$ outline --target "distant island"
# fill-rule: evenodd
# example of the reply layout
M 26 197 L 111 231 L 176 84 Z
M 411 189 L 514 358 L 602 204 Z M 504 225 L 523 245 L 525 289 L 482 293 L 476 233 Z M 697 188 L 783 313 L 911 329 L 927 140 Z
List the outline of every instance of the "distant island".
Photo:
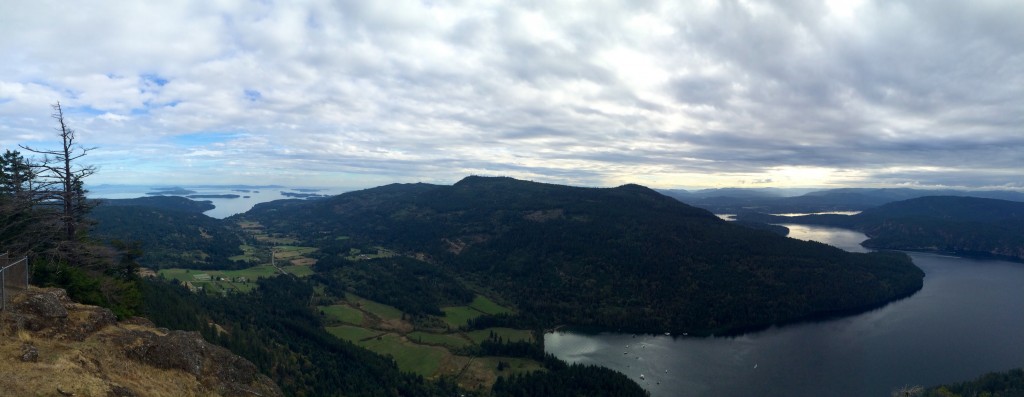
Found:
M 242 197 L 236 194 L 193 194 L 185 197 L 196 199 L 194 198 L 211 198 L 230 199 L 234 199 Z
M 288 197 L 299 198 L 319 198 L 326 197 L 326 195 L 315 193 L 300 193 L 281 191 L 281 195 Z M 304 190 L 309 191 L 309 189 L 294 189 L 302 192 Z
M 170 195 L 181 196 L 198 193 L 196 191 L 182 188 L 180 187 L 168 187 L 166 188 L 152 188 L 156 191 L 145 193 L 148 195 Z

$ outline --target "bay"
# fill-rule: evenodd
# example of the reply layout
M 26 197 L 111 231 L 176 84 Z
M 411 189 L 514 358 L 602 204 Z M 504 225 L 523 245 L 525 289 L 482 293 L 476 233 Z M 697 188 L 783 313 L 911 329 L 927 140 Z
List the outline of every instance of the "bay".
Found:
M 198 186 L 182 185 L 179 187 L 196 192 L 189 194 L 198 195 L 220 195 L 231 194 L 240 196 L 236 198 L 193 198 L 197 201 L 209 201 L 216 207 L 203 213 L 208 216 L 221 219 L 247 211 L 257 204 L 277 200 L 294 198 L 281 193 L 318 194 L 330 196 L 353 190 L 344 188 L 299 188 L 279 186 Z M 168 188 L 167 186 L 145 185 L 101 185 L 89 188 L 89 198 L 121 199 L 151 196 L 150 194 Z
M 545 350 L 568 362 L 602 365 L 621 372 L 634 379 L 654 396 L 888 396 L 893 389 L 905 385 L 932 385 L 967 380 L 984 373 L 1024 366 L 1024 288 L 1024 264 L 995 260 L 971 259 L 925 253 L 908 253 L 926 273 L 923 289 L 910 297 L 868 312 L 826 321 L 787 325 L 734 337 L 690 337 L 607 333 L 593 334 L 558 332 L 545 334 Z M 868 251 L 858 244 L 867 237 L 851 230 L 801 225 L 783 225 L 789 227 L 793 238 L 818 241 L 856 252 Z

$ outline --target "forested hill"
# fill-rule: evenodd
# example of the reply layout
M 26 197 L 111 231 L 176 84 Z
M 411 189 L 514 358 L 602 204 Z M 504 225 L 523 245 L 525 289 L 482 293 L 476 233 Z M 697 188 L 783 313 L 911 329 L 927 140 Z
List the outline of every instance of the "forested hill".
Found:
M 615 188 L 579 188 L 499 178 L 469 177 L 451 186 L 419 184 L 385 186 L 314 201 L 280 201 L 261 204 L 241 217 L 260 222 L 271 231 L 299 235 L 309 244 L 321 245 L 344 236 L 427 259 L 480 286 L 504 295 L 521 308 L 519 321 L 548 326 L 560 324 L 586 325 L 652 332 L 717 333 L 790 321 L 817 315 L 868 308 L 912 293 L 921 287 L 923 274 L 904 254 L 853 254 L 822 244 L 799 241 L 723 222 L 709 212 L 684 204 L 639 185 L 627 185 Z
M 759 214 L 739 214 L 738 219 L 764 222 L 816 224 L 851 228 L 862 231 L 870 238 L 862 244 L 871 248 L 936 251 L 978 255 L 993 255 L 1024 260 L 1024 202 L 971 197 L 949 196 L 932 196 L 890 203 L 852 216 L 834 215 L 812 215 L 796 217 L 782 217 Z
M 136 206 L 156 208 L 162 209 L 196 213 L 201 213 L 216 208 L 210 201 L 198 201 L 189 199 L 184 197 L 170 196 L 149 196 L 143 197 L 124 199 L 99 199 L 95 200 L 98 205 L 107 207 Z
M 195 201 L 180 197 L 144 197 L 135 199 L 102 200 L 98 206 L 92 209 L 89 215 L 95 222 L 92 229 L 93 237 L 102 240 L 117 240 L 139 243 L 144 254 L 139 260 L 143 266 L 154 268 L 185 267 L 196 269 L 224 269 L 249 267 L 253 264 L 242 261 L 231 261 L 230 257 L 244 253 L 239 247 L 242 242 L 238 232 L 222 221 L 201 213 L 213 205 L 205 201 Z

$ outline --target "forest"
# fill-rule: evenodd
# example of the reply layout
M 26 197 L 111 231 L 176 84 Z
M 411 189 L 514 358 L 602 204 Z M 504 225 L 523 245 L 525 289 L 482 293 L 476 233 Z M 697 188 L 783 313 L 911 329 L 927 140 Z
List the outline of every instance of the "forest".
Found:
M 811 215 L 787 217 L 755 213 L 739 213 L 737 219 L 756 222 L 810 224 L 850 228 L 865 233 L 869 238 L 863 245 L 870 248 L 945 252 L 974 256 L 993 256 L 1019 261 L 1024 260 L 1024 237 L 1019 226 L 1024 222 L 1024 202 L 973 197 L 951 196 L 929 196 L 894 202 L 866 210 L 856 215 Z
M 272 231 L 294 235 L 312 246 L 331 245 L 332 236 L 353 236 L 438 265 L 460 279 L 498 291 L 523 309 L 514 324 L 524 327 L 549 327 L 562 324 L 594 326 L 640 332 L 686 332 L 700 334 L 721 334 L 839 312 L 863 310 L 912 293 L 921 287 L 923 273 L 900 253 L 851 254 L 822 244 L 790 240 L 773 233 L 730 224 L 701 209 L 691 207 L 639 185 L 605 189 L 576 188 L 499 178 L 469 177 L 450 187 L 423 184 L 389 185 L 310 202 L 282 201 L 261 204 L 237 218 L 259 222 Z
M 95 222 L 91 230 L 95 239 L 104 240 L 129 238 L 140 244 L 143 254 L 140 260 L 153 268 L 185 267 L 195 269 L 239 269 L 249 267 L 254 264 L 246 261 L 232 261 L 230 257 L 244 254 L 239 247 L 244 242 L 240 232 L 222 221 L 202 214 L 209 202 L 196 202 L 182 197 L 145 197 L 136 199 L 101 199 L 88 215 Z

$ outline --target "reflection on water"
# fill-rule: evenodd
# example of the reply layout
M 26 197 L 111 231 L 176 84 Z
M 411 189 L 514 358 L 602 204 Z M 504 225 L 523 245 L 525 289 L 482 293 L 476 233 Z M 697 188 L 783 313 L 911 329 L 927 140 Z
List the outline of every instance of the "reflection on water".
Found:
M 787 227 L 790 231 L 788 237 L 801 240 L 822 242 L 845 250 L 851 252 L 868 252 L 870 251 L 859 244 L 868 238 L 862 233 L 851 230 L 838 228 L 815 226 L 792 224 L 781 224 L 781 226 Z
M 886 396 L 893 388 L 908 384 L 925 386 L 968 380 L 984 373 L 1024 366 L 1024 288 L 1024 265 L 1005 261 L 970 259 L 921 253 L 908 254 L 927 274 L 922 290 L 911 297 L 865 313 L 822 322 L 787 325 L 737 337 L 683 338 L 656 335 L 553 333 L 545 334 L 545 350 L 569 362 L 601 365 L 622 372 L 657 397 L 682 396 Z M 815 240 L 850 250 L 867 251 L 858 244 L 867 237 L 849 230 L 800 225 L 783 225 L 791 228 L 794 238 Z
M 771 214 L 771 215 L 791 217 L 799 216 L 816 215 L 857 215 L 863 211 L 826 211 L 824 212 L 802 213 L 785 213 Z

